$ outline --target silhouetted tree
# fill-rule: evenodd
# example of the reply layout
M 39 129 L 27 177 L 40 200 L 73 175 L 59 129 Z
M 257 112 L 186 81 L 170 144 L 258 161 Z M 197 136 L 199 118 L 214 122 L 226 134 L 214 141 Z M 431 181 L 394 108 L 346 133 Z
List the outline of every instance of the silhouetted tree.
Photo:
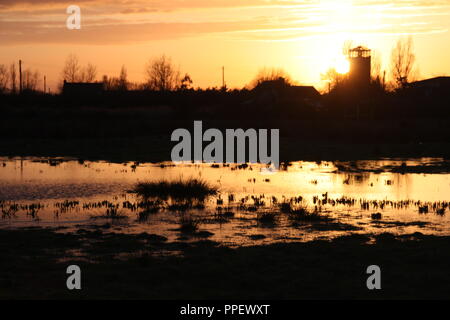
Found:
M 407 38 L 402 38 L 398 40 L 396 45 L 393 49 L 391 55 L 391 68 L 392 76 L 398 87 L 405 87 L 408 83 L 410 79 L 411 75 L 413 71 L 415 60 L 415 55 L 413 51 L 413 45 L 412 36 Z
M 382 65 L 381 56 L 378 51 L 374 50 L 372 50 L 371 57 L 371 82 L 379 87 L 380 89 L 385 90 L 386 88 L 386 71 L 382 70 Z
M 147 65 L 145 71 L 146 73 L 147 87 L 152 90 L 163 91 L 168 91 L 177 89 L 180 83 L 180 74 L 178 70 L 176 70 L 172 63 L 170 58 L 163 55 L 150 61 Z
M 23 90 L 26 91 L 36 91 L 39 80 L 39 72 L 37 71 L 33 71 L 30 69 L 26 69 L 26 70 L 22 72 L 23 84 Z
M 70 54 L 66 59 L 64 67 L 62 71 L 62 76 L 63 80 L 65 80 L 69 82 L 78 82 L 80 79 L 81 67 L 77 56 L 73 54 Z
M 7 88 L 8 80 L 8 71 L 5 65 L 1 64 L 0 67 L 0 93 L 2 93 L 6 92 Z
M 108 77 L 106 74 L 105 76 L 104 74 L 103 79 L 104 88 L 109 91 L 114 91 L 118 90 L 119 86 L 119 79 L 115 77 Z
M 106 90 L 113 91 L 126 91 L 130 88 L 130 84 L 127 79 L 127 72 L 125 66 L 122 66 L 121 70 L 120 75 L 119 77 L 109 77 L 106 75 L 103 76 L 103 83 Z
M 119 82 L 118 87 L 118 89 L 124 91 L 128 90 L 127 69 L 126 71 L 124 64 L 121 69 L 121 70 L 118 82 Z
M 327 71 L 323 74 L 321 74 L 321 80 L 326 81 L 329 83 L 329 91 L 336 89 L 338 86 L 344 82 L 347 76 L 339 73 L 334 67 L 327 69 Z
M 351 40 L 345 40 L 342 47 L 342 52 L 345 57 L 349 57 L 350 53 L 350 51 L 353 47 L 353 41 Z
M 193 83 L 193 82 L 190 76 L 186 73 L 184 77 L 181 79 L 181 83 L 180 88 L 182 90 L 186 90 L 190 89 Z
M 86 82 L 90 83 L 95 81 L 97 76 L 97 67 L 89 63 L 86 67 L 82 67 L 77 56 L 71 53 L 66 60 L 64 67 L 62 71 L 62 76 L 63 80 L 70 82 Z
M 258 72 L 255 78 L 252 80 L 248 86 L 251 90 L 252 89 L 256 87 L 260 84 L 267 81 L 272 81 L 282 79 L 284 79 L 284 82 L 288 85 L 293 85 L 294 83 L 290 75 L 282 69 L 281 68 L 275 69 L 277 68 L 263 68 L 258 71 Z
M 90 63 L 83 69 L 82 69 L 79 81 L 84 82 L 90 83 L 95 82 L 97 75 L 97 70 L 96 66 L 95 66 Z
M 10 75 L 10 85 L 11 91 L 14 95 L 16 93 L 17 89 L 17 73 L 15 63 L 12 63 L 10 66 L 9 77 Z

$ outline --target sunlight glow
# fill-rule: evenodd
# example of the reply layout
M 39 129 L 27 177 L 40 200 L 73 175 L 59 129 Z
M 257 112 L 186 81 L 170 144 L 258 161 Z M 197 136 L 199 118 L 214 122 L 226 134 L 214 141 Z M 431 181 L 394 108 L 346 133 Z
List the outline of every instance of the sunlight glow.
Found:
M 345 31 L 351 29 L 353 18 L 354 13 L 354 8 L 351 0 L 320 0 L 320 6 L 324 14 L 325 21 L 328 29 L 335 32 Z
M 335 66 L 334 67 L 339 74 L 345 74 L 349 72 L 350 68 L 350 66 L 349 61 L 342 56 L 335 62 Z
M 72 53 L 78 55 L 82 64 L 91 63 L 99 68 L 97 80 L 101 80 L 101 75 L 117 76 L 121 66 L 125 63 L 130 81 L 140 83 L 145 81 L 144 68 L 149 59 L 165 54 L 184 72 L 193 77 L 194 87 L 222 86 L 222 66 L 226 67 L 226 81 L 229 88 L 242 88 L 252 80 L 259 69 L 266 67 L 282 68 L 301 84 L 327 88 L 329 84 L 322 81 L 322 75 L 332 68 L 341 74 L 349 71 L 348 63 L 342 56 L 343 43 L 350 40 L 353 46 L 361 45 L 378 52 L 381 68 L 389 73 L 391 51 L 400 36 L 414 35 L 417 64 L 421 71 L 420 78 L 450 73 L 450 63 L 448 58 L 450 26 L 450 0 L 433 1 L 413 0 L 384 1 L 364 0 L 302 0 L 280 1 L 258 0 L 208 1 L 204 0 L 188 1 L 171 0 L 156 1 L 155 8 L 148 7 L 148 0 L 120 1 L 99 0 L 86 2 L 80 32 L 69 32 L 61 27 L 67 19 L 64 1 L 44 1 L 33 5 L 33 10 L 28 10 L 23 0 L 8 0 L 6 6 L 0 5 L 0 20 L 7 17 L 0 33 L 0 64 L 8 65 L 19 59 L 25 62 L 25 66 L 46 75 L 46 86 L 56 92 L 61 80 L 61 70 L 68 55 Z M 43 77 L 40 77 L 38 86 L 43 89 Z

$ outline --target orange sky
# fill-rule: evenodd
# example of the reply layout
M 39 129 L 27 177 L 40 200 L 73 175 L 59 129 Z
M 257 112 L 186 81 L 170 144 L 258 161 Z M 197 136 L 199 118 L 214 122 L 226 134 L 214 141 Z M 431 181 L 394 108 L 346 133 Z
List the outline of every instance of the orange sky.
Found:
M 76 53 L 83 64 L 92 63 L 97 66 L 99 80 L 103 74 L 117 77 L 123 64 L 127 67 L 130 81 L 144 81 L 144 65 L 150 58 L 163 54 L 169 55 L 183 73 L 188 72 L 194 80 L 194 87 L 221 86 L 221 70 L 223 64 L 226 69 L 226 80 L 229 87 L 241 87 L 247 84 L 261 67 L 285 68 L 297 82 L 323 87 L 320 74 L 339 60 L 342 45 L 345 40 L 352 40 L 355 45 L 365 45 L 379 52 L 384 66 L 388 67 L 391 48 L 400 35 L 413 35 L 420 78 L 450 74 L 450 60 L 447 55 L 450 50 L 450 0 L 285 0 L 70 0 L 0 0 L 0 64 L 8 64 L 22 58 L 25 67 L 36 69 L 47 76 L 49 86 L 55 88 L 66 57 L 71 53 Z M 66 8 L 72 4 L 80 6 L 82 15 L 81 30 L 66 30 Z

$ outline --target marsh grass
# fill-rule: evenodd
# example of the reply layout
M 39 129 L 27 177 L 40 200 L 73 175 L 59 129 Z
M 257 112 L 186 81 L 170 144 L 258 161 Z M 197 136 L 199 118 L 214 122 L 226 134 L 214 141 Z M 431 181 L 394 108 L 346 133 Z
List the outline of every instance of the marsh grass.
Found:
M 154 182 L 139 182 L 132 191 L 137 194 L 145 198 L 158 197 L 162 199 L 166 199 L 170 198 L 179 200 L 186 199 L 195 199 L 202 200 L 211 195 L 217 195 L 218 189 L 205 181 L 200 179 L 190 178 L 192 179 L 184 180 L 170 181 L 162 180 Z
M 326 215 L 321 214 L 321 206 L 315 206 L 313 211 L 309 209 L 306 205 L 302 203 L 298 206 L 294 207 L 291 202 L 284 202 L 280 204 L 280 211 L 287 214 L 288 218 L 295 224 L 301 222 L 329 222 L 331 219 Z
M 119 211 L 119 209 L 118 205 L 112 205 L 107 208 L 105 214 L 100 216 L 93 216 L 90 218 L 94 220 L 97 219 L 118 219 L 116 220 L 123 219 L 127 219 L 128 217 L 124 214 Z
M 150 207 L 144 210 L 137 213 L 137 221 L 143 223 L 148 221 L 150 217 L 151 216 L 159 212 L 160 210 L 160 208 L 156 206 L 154 207 Z
M 39 205 L 34 204 L 27 207 L 27 216 L 31 216 L 30 217 L 35 220 L 39 220 L 38 215 L 38 213 L 42 207 Z
M 326 215 L 321 214 L 319 209 L 316 207 L 313 211 L 309 210 L 305 207 L 300 207 L 302 208 L 295 209 L 290 212 L 288 217 L 291 221 L 296 222 L 329 222 L 331 219 Z
M 194 233 L 199 230 L 198 229 L 201 221 L 199 219 L 187 214 L 182 214 L 180 217 L 179 222 L 180 226 L 179 231 L 183 233 L 190 234 Z
M 259 225 L 267 227 L 274 227 L 276 224 L 278 220 L 278 213 L 276 212 L 261 212 L 257 214 L 257 218 L 256 219 Z
M 112 219 L 125 219 L 126 217 L 126 216 L 120 213 L 118 209 L 118 207 L 111 207 L 106 210 L 106 217 Z
M 2 213 L 2 218 L 10 218 L 15 217 L 19 209 L 19 205 L 15 203 L 11 204 L 8 204 L 2 201 L 0 203 L 0 209 Z

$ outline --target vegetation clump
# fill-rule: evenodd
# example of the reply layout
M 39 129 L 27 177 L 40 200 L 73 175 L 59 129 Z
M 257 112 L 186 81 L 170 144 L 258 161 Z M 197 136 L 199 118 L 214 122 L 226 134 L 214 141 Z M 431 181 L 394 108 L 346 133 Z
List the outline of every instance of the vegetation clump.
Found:
M 319 206 L 315 206 L 314 210 L 309 210 L 306 206 L 302 205 L 298 207 L 293 207 L 290 202 L 284 202 L 280 204 L 280 209 L 282 212 L 287 214 L 289 219 L 295 223 L 300 222 L 325 222 L 331 220 L 328 216 L 321 214 L 321 210 Z
M 212 186 L 203 180 L 197 179 L 180 180 L 174 181 L 170 181 L 162 180 L 154 182 L 139 182 L 132 191 L 145 198 L 156 197 L 164 199 L 170 198 L 179 200 L 182 199 L 195 199 L 202 200 L 209 196 L 217 194 L 218 190 L 216 187 Z
M 279 215 L 275 212 L 262 212 L 257 214 L 257 223 L 263 226 L 275 226 L 277 222 L 278 216 Z
M 180 218 L 179 222 L 180 226 L 179 231 L 186 234 L 191 234 L 195 233 L 198 229 L 200 224 L 200 220 L 193 217 L 189 215 L 183 214 Z

